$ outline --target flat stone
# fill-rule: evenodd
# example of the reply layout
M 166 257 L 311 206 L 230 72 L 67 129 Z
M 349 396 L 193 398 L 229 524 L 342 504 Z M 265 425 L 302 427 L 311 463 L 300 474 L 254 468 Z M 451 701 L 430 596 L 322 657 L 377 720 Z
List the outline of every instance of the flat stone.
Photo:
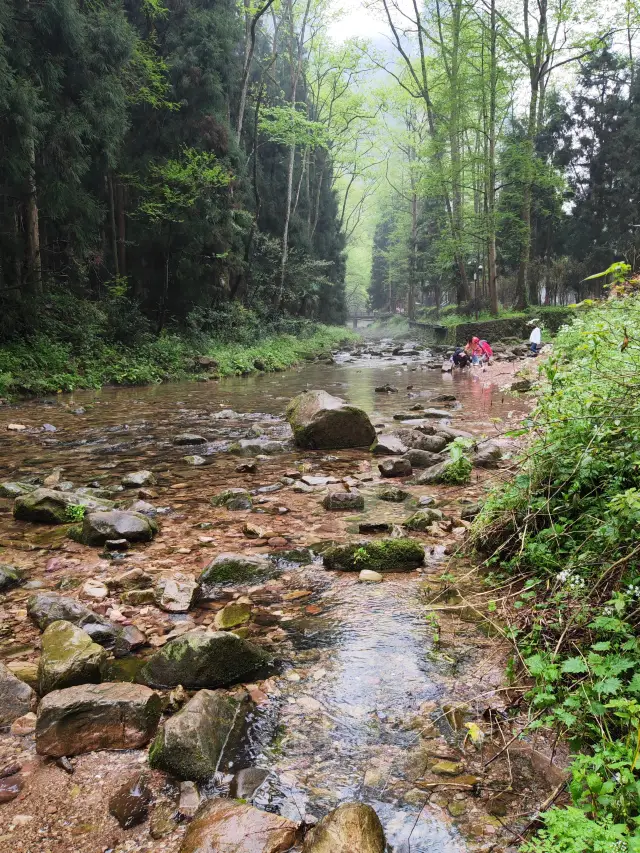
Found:
M 250 805 L 227 799 L 211 799 L 204 804 L 193 821 L 189 825 L 180 849 L 180 853 L 244 853 L 283 853 L 293 847 L 299 835 L 299 824 L 273 813 L 262 811 Z M 356 853 L 355 847 L 349 853 Z
M 94 642 L 87 633 L 70 622 L 61 620 L 51 623 L 41 637 L 42 649 L 39 665 L 39 691 L 41 695 L 76 685 L 100 682 L 107 660 L 107 652 L 102 646 Z
M 323 566 L 328 569 L 342 571 L 360 571 L 364 568 L 379 572 L 398 572 L 411 571 L 424 564 L 424 547 L 414 540 L 404 538 L 390 538 L 382 540 L 357 542 L 332 547 L 325 550 L 323 557 Z
M 115 505 L 112 501 L 92 497 L 88 495 L 45 488 L 39 488 L 34 491 L 17 497 L 14 503 L 13 516 L 18 520 L 49 524 L 67 524 L 74 519 L 72 514 L 73 508 L 78 506 L 83 507 L 88 511 L 109 510 Z
M 197 600 L 199 592 L 199 586 L 194 580 L 181 580 L 174 578 L 166 578 L 160 578 L 156 584 L 154 592 L 155 601 L 158 607 L 167 612 L 188 612 Z
M 36 490 L 38 486 L 26 483 L 5 481 L 5 482 L 0 483 L 0 497 L 15 498 L 21 495 L 27 494 Z
M 16 567 L 6 564 L 0 564 L 0 592 L 4 592 L 9 589 L 18 585 L 24 580 L 22 571 Z
M 188 455 L 181 458 L 185 463 L 194 466 L 200 466 L 206 464 L 206 458 L 198 455 Z
M 249 767 L 241 770 L 236 773 L 230 783 L 229 792 L 230 797 L 250 801 L 258 790 L 263 784 L 270 774 L 268 770 L 257 767 Z
M 191 820 L 197 812 L 200 805 L 200 796 L 196 784 L 192 781 L 185 781 L 180 784 L 180 789 L 178 809 L 179 816 L 187 820 Z M 211 853 L 211 851 L 206 852 Z
M 0 663 L 0 726 L 6 726 L 11 724 L 16 720 L 35 709 L 37 699 L 35 693 L 30 686 L 17 678 L 4 664 Z
M 381 500 L 388 502 L 400 503 L 403 502 L 410 497 L 410 493 L 398 487 L 387 485 L 382 485 L 376 489 L 376 497 Z
M 120 630 L 118 626 L 101 615 L 97 614 L 80 602 L 72 598 L 54 593 L 45 592 L 36 594 L 29 599 L 27 605 L 27 612 L 29 616 L 41 630 L 45 630 L 51 623 L 61 620 L 69 622 L 83 629 L 91 638 L 95 642 L 107 647 L 114 643 Z
M 248 708 L 248 701 L 232 696 L 221 690 L 200 690 L 178 713 L 171 717 L 161 726 L 149 751 L 149 763 L 152 768 L 164 771 L 181 780 L 204 781 L 212 777 L 218 768 L 225 748 L 232 751 L 237 747 L 243 733 L 245 718 Z
M 458 776 L 462 771 L 464 766 L 461 762 L 457 762 L 445 760 L 441 760 L 430 768 L 431 772 L 437 775 Z
M 36 722 L 36 715 L 34 712 L 30 712 L 14 720 L 10 728 L 10 733 L 15 736 L 25 736 L 33 734 L 35 732 Z
M 418 510 L 403 522 L 403 527 L 409 530 L 423 532 L 428 530 L 432 523 L 442 520 L 443 516 L 442 512 L 436 509 L 427 508 Z
M 407 459 L 412 467 L 413 468 L 423 469 L 431 467 L 444 461 L 445 457 L 440 454 L 431 452 L 426 450 L 414 449 L 410 449 L 403 458 Z M 424 437 L 428 438 L 432 437 Z
M 142 685 L 121 682 L 115 683 L 106 682 L 101 684 L 77 686 L 54 691 L 43 698 L 38 709 L 36 729 L 36 749 L 39 754 L 57 757 L 75 755 L 102 749 L 137 749 L 146 745 L 154 734 L 161 714 L 161 700 L 157 693 Z
M 175 436 L 173 439 L 173 443 L 178 446 L 207 444 L 206 438 L 197 434 L 189 433 L 183 433 Z
M 373 521 L 369 522 L 359 522 L 358 529 L 359 533 L 364 534 L 391 533 L 393 529 L 393 524 L 390 522 L 376 522 Z

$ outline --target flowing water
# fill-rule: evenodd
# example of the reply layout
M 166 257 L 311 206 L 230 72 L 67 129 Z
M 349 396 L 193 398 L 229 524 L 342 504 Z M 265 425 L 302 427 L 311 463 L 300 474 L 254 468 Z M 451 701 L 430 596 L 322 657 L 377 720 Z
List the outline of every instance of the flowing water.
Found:
M 461 628 L 462 651 L 443 656 L 434 648 L 421 594 L 422 574 L 391 575 L 380 585 L 359 584 L 354 576 L 327 572 L 316 564 L 295 571 L 295 584 L 303 588 L 302 601 L 276 612 L 288 637 L 279 673 L 271 678 L 269 700 L 255 712 L 250 742 L 240 764 L 257 764 L 272 771 L 254 803 L 293 818 L 320 816 L 342 801 L 357 799 L 372 804 L 383 821 L 391 849 L 399 853 L 452 853 L 466 849 L 464 841 L 443 811 L 425 806 L 426 795 L 416 787 L 415 751 L 420 738 L 412 723 L 424 702 L 468 699 L 492 684 L 482 636 L 474 625 Z M 247 425 L 258 421 L 265 436 L 276 439 L 288 436 L 288 426 L 272 416 L 281 415 L 287 400 L 305 389 L 323 388 L 366 410 L 374 423 L 392 423 L 391 416 L 434 394 L 454 394 L 460 405 L 452 410 L 451 424 L 475 433 L 498 434 L 523 411 L 523 404 L 491 385 L 482 372 L 450 375 L 424 368 L 424 357 L 356 357 L 344 353 L 334 365 L 311 364 L 294 371 L 210 382 L 82 392 L 0 409 L 0 480 L 21 480 L 62 467 L 62 478 L 76 483 L 111 482 L 131 469 L 150 468 L 160 476 L 155 503 L 197 519 L 211 494 L 222 487 L 244 485 L 235 472 L 238 459 L 220 451 L 247 434 Z M 256 487 L 273 483 L 295 462 L 309 459 L 324 472 L 340 476 L 371 459 L 363 451 L 341 451 L 330 456 L 290 451 L 262 461 Z M 32 541 L 32 526 L 13 522 L 8 501 L 0 509 L 0 542 Z M 299 494 L 297 506 L 313 500 L 314 512 L 307 523 L 322 533 L 356 531 L 352 522 L 318 516 L 316 499 Z M 371 500 L 367 518 L 401 520 L 408 514 L 403 506 Z M 193 449 L 174 446 L 172 436 L 187 431 L 206 434 L 207 444 Z M 445 547 L 431 546 L 425 574 L 437 572 Z M 224 409 L 256 414 L 255 418 L 212 419 L 211 415 Z M 207 464 L 195 468 L 182 461 L 185 453 L 204 454 Z M 30 429 L 17 435 L 2 428 L 9 422 L 22 423 Z M 388 383 L 399 388 L 398 393 L 379 394 L 374 388 Z M 298 512 L 298 529 L 305 530 L 304 513 Z

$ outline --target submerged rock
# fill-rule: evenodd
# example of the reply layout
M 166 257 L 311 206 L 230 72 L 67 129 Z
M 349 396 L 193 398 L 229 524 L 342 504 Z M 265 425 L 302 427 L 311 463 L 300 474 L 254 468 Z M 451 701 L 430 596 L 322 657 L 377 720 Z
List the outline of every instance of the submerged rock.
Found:
M 424 564 L 424 547 L 414 540 L 406 538 L 398 538 L 375 541 L 364 541 L 331 547 L 324 552 L 323 561 L 324 567 L 331 570 L 346 571 L 359 571 L 365 568 L 376 572 L 398 572 L 411 571 Z
M 40 694 L 44 695 L 52 691 L 83 684 L 100 682 L 107 659 L 107 652 L 102 646 L 95 643 L 87 633 L 70 622 L 61 620 L 49 624 L 42 636 L 42 652 L 39 663 L 39 682 Z
M 123 829 L 128 829 L 145 821 L 147 817 L 150 804 L 152 800 L 152 794 L 144 774 L 139 773 L 121 786 L 109 799 L 109 811 L 117 820 Z
M 17 678 L 4 664 L 0 663 L 0 726 L 7 726 L 35 709 L 36 701 L 36 695 L 30 686 Z
M 305 837 L 302 853 L 385 853 L 385 839 L 383 827 L 375 811 L 371 806 L 361 803 L 345 803 L 327 814 Z
M 257 556 L 250 556 L 242 554 L 224 553 L 214 558 L 204 569 L 198 579 L 198 583 L 205 588 L 220 585 L 226 585 L 251 584 L 265 580 L 277 574 L 277 570 L 271 562 L 265 558 Z
M 217 771 L 225 747 L 233 749 L 242 734 L 248 703 L 223 691 L 200 690 L 179 712 L 170 718 L 161 726 L 149 751 L 149 763 L 152 768 L 164 771 L 181 780 L 205 781 Z
M 194 466 L 198 466 L 206 464 L 206 458 L 199 455 L 188 455 L 183 457 L 182 456 L 183 461 L 188 464 Z
M 356 489 L 351 489 L 349 492 L 345 491 L 331 491 L 325 497 L 322 502 L 324 508 L 331 511 L 348 510 L 364 510 L 364 498 L 360 492 Z
M 98 685 L 83 685 L 54 691 L 45 696 L 39 705 L 36 728 L 36 749 L 39 754 L 57 757 L 75 755 L 99 749 L 134 749 L 144 747 L 154 734 L 161 714 L 161 701 L 159 696 L 147 687 L 135 684 L 106 682 Z
M 106 512 L 92 512 L 85 516 L 80 537 L 83 543 L 89 545 L 102 545 L 108 540 L 125 539 L 130 542 L 144 542 L 151 541 L 158 531 L 158 525 L 153 519 L 141 513 L 114 509 Z
M 21 495 L 15 499 L 13 513 L 15 518 L 19 520 L 49 524 L 64 524 L 74 520 L 72 514 L 72 508 L 78 506 L 83 507 L 87 510 L 108 510 L 114 506 L 114 502 L 78 493 L 45 488 L 39 488 L 29 493 Z
M 253 506 L 253 502 L 250 494 L 247 489 L 237 488 L 232 488 L 226 490 L 211 498 L 211 502 L 212 506 L 220 507 L 224 507 L 228 510 L 232 511 L 243 510 L 250 510 Z
M 293 430 L 295 444 L 299 447 L 310 449 L 336 449 L 354 447 L 369 447 L 376 438 L 375 430 L 366 413 L 357 407 L 348 405 L 342 400 L 333 396 L 322 390 L 304 392 L 296 397 L 288 404 L 286 416 Z
M 200 808 L 194 820 L 190 823 L 180 849 L 180 853 L 254 853 L 283 853 L 293 847 L 298 837 L 299 824 L 270 812 L 262 811 L 250 805 L 227 799 L 211 799 Z M 349 853 L 356 853 L 357 848 L 353 848 Z
M 239 682 L 265 665 L 270 659 L 259 647 L 230 633 L 224 632 L 206 633 L 202 631 L 195 631 L 172 640 L 150 657 L 140 673 L 140 681 L 151 686 L 168 688 L 182 685 L 185 689 L 194 690 L 227 686 Z

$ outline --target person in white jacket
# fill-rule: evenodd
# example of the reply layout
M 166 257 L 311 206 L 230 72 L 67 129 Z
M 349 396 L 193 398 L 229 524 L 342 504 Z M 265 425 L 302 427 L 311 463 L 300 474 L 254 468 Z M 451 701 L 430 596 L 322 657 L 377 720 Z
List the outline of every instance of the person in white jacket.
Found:
M 541 348 L 541 330 L 538 324 L 539 320 L 535 319 L 529 322 L 528 325 L 533 326 L 529 339 L 531 352 L 533 355 L 537 355 Z

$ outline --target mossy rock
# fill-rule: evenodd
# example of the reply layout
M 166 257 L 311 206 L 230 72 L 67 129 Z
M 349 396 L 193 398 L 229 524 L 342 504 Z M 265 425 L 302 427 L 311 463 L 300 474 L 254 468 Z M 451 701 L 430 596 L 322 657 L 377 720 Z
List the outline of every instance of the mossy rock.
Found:
M 84 544 L 96 546 L 103 545 L 106 541 L 124 539 L 131 542 L 147 542 L 152 540 L 158 531 L 158 525 L 155 520 L 141 513 L 114 509 L 103 512 L 92 512 L 86 515 L 83 521 L 80 539 Z
M 14 517 L 18 520 L 49 524 L 62 524 L 69 523 L 72 519 L 70 515 L 72 507 L 81 506 L 88 511 L 112 509 L 115 504 L 111 501 L 73 492 L 67 492 L 44 488 L 39 488 L 34 491 L 18 496 L 14 503 Z
M 42 696 L 52 691 L 83 684 L 100 682 L 107 660 L 107 652 L 102 646 L 94 642 L 84 630 L 67 621 L 61 620 L 51 623 L 42 634 L 42 652 L 39 664 L 39 691 Z
M 207 588 L 221 585 L 254 584 L 273 577 L 278 574 L 278 569 L 273 563 L 265 558 L 261 557 L 230 553 L 223 553 L 214 558 L 204 569 L 198 578 L 198 582 L 206 592 Z
M 376 497 L 381 500 L 388 502 L 393 502 L 400 503 L 405 501 L 410 495 L 410 493 L 400 488 L 392 486 L 380 486 L 376 491 Z
M 325 551 L 323 558 L 324 567 L 331 570 L 346 571 L 360 571 L 364 569 L 380 572 L 400 572 L 411 571 L 424 564 L 424 547 L 414 540 L 407 538 L 398 538 L 375 541 L 365 541 L 336 546 Z
M 403 527 L 409 530 L 422 532 L 427 531 L 433 522 L 442 520 L 443 514 L 440 510 L 434 509 L 422 509 L 417 511 L 412 515 L 403 523 Z
M 240 488 L 233 488 L 226 490 L 211 498 L 211 504 L 215 507 L 223 507 L 230 511 L 245 510 L 250 510 L 253 506 L 253 502 L 250 494 L 247 490 Z
M 23 580 L 23 575 L 21 570 L 16 567 L 6 564 L 0 564 L 0 593 L 20 584 Z
M 313 390 L 299 395 L 290 402 L 286 411 L 286 417 L 292 428 L 296 446 L 307 449 L 335 449 L 355 447 L 370 447 L 376 438 L 376 432 L 368 416 L 362 409 L 352 406 L 322 390 Z

